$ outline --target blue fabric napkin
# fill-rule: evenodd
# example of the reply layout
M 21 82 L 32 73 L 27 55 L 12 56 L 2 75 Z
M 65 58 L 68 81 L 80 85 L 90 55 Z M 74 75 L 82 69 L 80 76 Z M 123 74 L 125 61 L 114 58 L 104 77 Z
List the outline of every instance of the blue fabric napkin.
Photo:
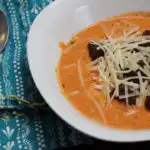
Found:
M 51 0 L 0 0 L 0 8 L 5 14 L 8 20 L 10 33 L 7 45 L 4 51 L 0 56 L 0 94 L 0 114 L 0 150 L 49 150 L 64 147 L 72 146 L 77 145 L 83 143 L 87 143 L 89 144 L 93 142 L 93 140 L 77 131 L 65 123 L 60 119 L 47 107 L 45 107 L 45 110 L 40 110 L 40 107 L 44 102 L 37 89 L 36 88 L 31 76 L 27 60 L 26 47 L 26 43 L 29 30 L 32 23 L 35 18 L 43 8 L 51 2 Z M 29 108 L 29 106 L 33 106 L 33 108 Z

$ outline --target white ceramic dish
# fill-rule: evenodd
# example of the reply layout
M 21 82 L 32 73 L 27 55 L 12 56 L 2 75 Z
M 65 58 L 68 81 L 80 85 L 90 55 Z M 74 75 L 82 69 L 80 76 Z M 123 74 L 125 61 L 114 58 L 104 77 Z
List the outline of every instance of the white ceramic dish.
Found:
M 83 132 L 99 139 L 103 139 L 113 141 L 127 142 L 150 140 L 150 130 L 134 131 L 122 131 L 104 127 L 99 124 L 89 120 L 83 116 L 64 98 L 60 92 L 58 84 L 56 79 L 56 75 L 55 68 L 60 55 L 60 50 L 58 46 L 58 43 L 60 40 L 65 41 L 69 40 L 71 38 L 72 34 L 80 30 L 84 27 L 92 23 L 95 23 L 100 20 L 107 17 L 127 12 L 134 11 L 139 11 L 143 10 L 150 11 L 150 0 L 86 0 L 56 0 L 55 2 L 44 9 L 36 19 L 33 24 L 30 32 L 27 46 L 28 48 L 28 57 L 31 71 L 35 82 L 39 90 L 44 98 L 52 109 L 64 120 L 74 127 Z

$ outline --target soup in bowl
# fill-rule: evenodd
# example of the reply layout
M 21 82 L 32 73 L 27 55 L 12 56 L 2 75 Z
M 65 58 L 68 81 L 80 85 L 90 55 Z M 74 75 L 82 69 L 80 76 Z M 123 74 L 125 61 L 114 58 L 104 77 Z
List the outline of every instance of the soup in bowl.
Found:
M 149 70 L 150 65 L 149 61 L 150 41 L 150 21 L 149 0 L 139 1 L 129 0 L 123 1 L 117 0 L 112 1 L 110 0 L 78 0 L 74 1 L 68 0 L 58 0 L 46 8 L 37 18 L 33 24 L 29 35 L 28 48 L 28 54 L 31 71 L 36 84 L 42 95 L 53 110 L 63 119 L 71 125 L 81 131 L 96 138 L 114 141 L 141 141 L 150 139 L 150 127 L 149 84 L 150 77 Z

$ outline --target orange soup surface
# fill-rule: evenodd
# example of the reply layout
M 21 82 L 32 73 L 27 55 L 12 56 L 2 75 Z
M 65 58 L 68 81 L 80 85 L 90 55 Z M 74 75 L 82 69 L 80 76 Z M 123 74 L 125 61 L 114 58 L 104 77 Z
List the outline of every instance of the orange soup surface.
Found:
M 108 34 L 115 37 L 121 34 L 118 28 L 115 33 L 111 33 L 110 29 L 115 25 L 119 24 L 126 29 L 126 24 L 123 22 L 128 22 L 132 25 L 136 24 L 140 27 L 139 31 L 143 32 L 144 31 L 150 29 L 150 13 L 136 12 L 138 13 L 131 13 L 113 18 L 108 20 L 102 21 L 87 28 L 73 36 L 72 40 L 68 44 L 60 43 L 62 51 L 60 61 L 57 69 L 58 79 L 62 92 L 75 108 L 80 111 L 83 115 L 94 121 L 100 122 L 102 124 L 112 127 L 122 129 L 150 129 L 150 111 L 146 110 L 144 106 L 129 106 L 119 102 L 114 99 L 111 104 L 107 104 L 106 97 L 103 91 L 99 90 L 95 90 L 90 87 L 99 81 L 95 80 L 97 77 L 97 73 L 93 71 L 94 72 L 88 72 L 88 65 L 91 61 L 88 50 L 87 46 L 90 41 L 95 40 L 106 39 Z

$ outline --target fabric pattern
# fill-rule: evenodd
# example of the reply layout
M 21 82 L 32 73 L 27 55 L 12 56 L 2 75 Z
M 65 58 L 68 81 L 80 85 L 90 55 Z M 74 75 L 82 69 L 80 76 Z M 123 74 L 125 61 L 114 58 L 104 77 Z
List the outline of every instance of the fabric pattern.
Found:
M 7 45 L 4 51 L 0 56 L 0 93 L 3 93 L 4 96 L 0 96 L 0 136 L 0 150 L 48 150 L 76 145 L 83 143 L 91 143 L 94 141 L 92 139 L 82 134 L 66 124 L 59 117 L 55 115 L 53 111 L 48 108 L 44 110 L 29 108 L 20 101 L 7 97 L 10 95 L 15 95 L 25 100 L 30 103 L 35 103 L 39 104 L 43 103 L 43 100 L 35 86 L 30 73 L 28 64 L 27 60 L 26 47 L 26 43 L 29 30 L 32 23 L 35 18 L 43 8 L 49 4 L 52 0 L 0 0 L 0 8 L 5 14 L 8 20 L 10 33 Z
M 0 76 L 0 92 L 2 92 L 5 96 L 10 95 L 16 95 L 27 100 L 40 102 L 42 99 L 34 85 L 33 81 L 30 74 L 27 60 L 26 49 L 26 43 L 28 34 L 30 27 L 30 26 L 35 18 L 38 14 L 50 1 L 51 0 L 41 0 L 37 1 L 33 0 L 1 0 L 0 3 L 1 8 L 5 13 L 7 17 L 9 25 L 10 25 L 9 29 L 10 29 L 9 39 L 7 45 L 3 54 L 1 55 L 0 59 L 0 69 L 1 67 Z M 3 108 L 20 108 L 23 106 L 18 103 L 18 104 L 15 102 L 8 99 L 4 99 L 0 101 L 0 107 Z

